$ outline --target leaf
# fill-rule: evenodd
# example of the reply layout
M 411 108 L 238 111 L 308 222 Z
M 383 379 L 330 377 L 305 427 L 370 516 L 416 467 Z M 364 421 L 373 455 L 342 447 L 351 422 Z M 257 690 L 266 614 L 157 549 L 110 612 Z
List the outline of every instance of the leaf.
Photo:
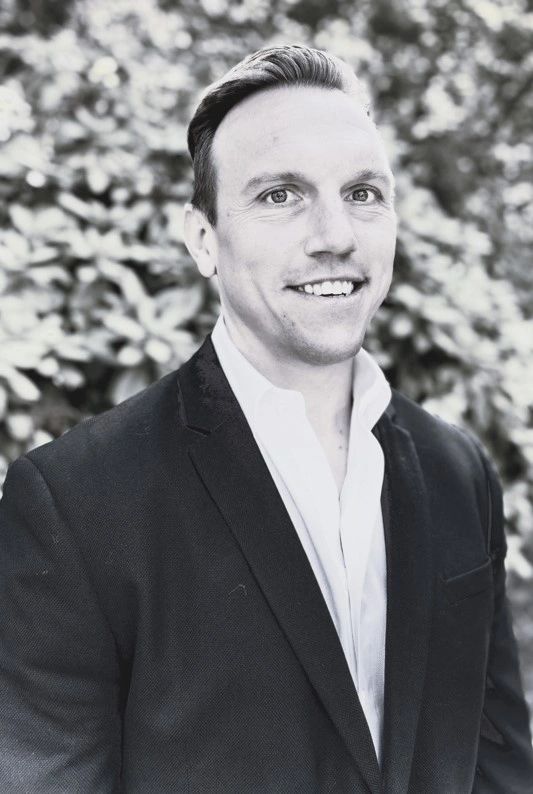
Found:
M 87 238 L 87 236 L 77 229 L 67 231 L 64 237 L 65 241 L 70 247 L 70 253 L 73 257 L 84 260 L 93 257 L 94 253 L 94 248 Z
M 30 254 L 30 246 L 28 241 L 25 236 L 11 229 L 10 229 L 0 232 L 0 239 L 2 246 L 0 249 L 0 255 L 3 248 L 7 248 L 18 264 L 17 267 L 25 264 Z M 2 258 L 0 258 L 0 264 L 4 265 Z
M 139 365 L 144 360 L 144 353 L 142 349 L 130 345 L 126 345 L 120 349 L 117 354 L 117 361 L 121 366 L 128 367 L 134 367 Z
M 37 340 L 11 339 L 7 339 L 2 342 L 0 349 L 0 358 L 3 362 L 13 366 L 25 369 L 36 369 L 39 365 L 42 359 L 48 353 L 48 345 Z
M 90 205 L 77 197 L 69 193 L 64 192 L 59 194 L 58 198 L 59 204 L 69 212 L 87 221 L 92 214 Z
M 92 192 L 98 194 L 105 192 L 110 184 L 110 179 L 108 174 L 103 169 L 96 166 L 93 166 L 87 170 L 87 182 Z
M 55 282 L 65 285 L 69 285 L 72 281 L 71 275 L 62 267 L 58 265 L 52 266 L 40 266 L 29 271 L 28 275 L 32 282 L 44 287 L 48 286 Z
M 59 369 L 59 362 L 54 357 L 48 356 L 40 361 L 36 367 L 37 372 L 45 377 L 53 377 L 58 373 Z
M 155 298 L 159 321 L 164 328 L 171 329 L 183 325 L 196 316 L 201 306 L 204 299 L 204 291 L 202 283 L 198 281 L 190 286 L 167 289 L 159 292 Z
M 59 387 L 69 390 L 73 390 L 78 389 L 85 385 L 85 376 L 80 370 L 72 366 L 63 364 L 61 368 L 52 379 L 54 384 Z
M 169 239 L 180 243 L 184 241 L 183 235 L 184 213 L 184 204 L 169 202 L 164 206 L 164 212 L 167 218 L 168 232 Z
M 9 207 L 9 214 L 12 222 L 16 229 L 21 232 L 24 236 L 31 237 L 34 229 L 34 213 L 25 206 L 18 204 L 14 204 Z
M 0 386 L 0 420 L 4 419 L 8 405 L 8 394 L 6 390 L 3 386 Z
M 31 415 L 24 413 L 12 413 L 6 417 L 5 423 L 7 431 L 11 438 L 17 441 L 27 441 L 32 435 L 34 431 L 34 425 Z
M 71 228 L 73 221 L 71 217 L 58 206 L 52 206 L 40 210 L 35 213 L 34 220 L 34 233 L 44 238 L 48 238 L 52 237 L 57 233 L 63 230 Z
M 32 252 L 28 262 L 32 265 L 38 265 L 59 259 L 59 252 L 57 248 L 45 245 L 37 248 Z M 64 275 L 67 275 L 64 269 L 60 268 Z
M 73 335 L 60 339 L 54 346 L 54 350 L 59 357 L 65 359 L 80 362 L 85 362 L 90 360 L 91 356 L 84 343 L 81 336 Z
M 114 314 L 107 314 L 104 318 L 104 323 L 107 328 L 115 333 L 119 337 L 123 337 L 135 342 L 139 342 L 145 339 L 145 332 L 142 326 L 135 320 L 127 316 Z
M 140 391 L 149 384 L 149 378 L 146 368 L 142 367 L 139 367 L 119 373 L 114 379 L 109 390 L 109 397 L 113 404 L 115 405 L 127 399 Z
M 98 269 L 101 274 L 115 283 L 120 287 L 126 300 L 131 305 L 135 305 L 146 300 L 146 292 L 142 283 L 136 274 L 130 269 L 124 265 L 105 259 L 101 259 L 98 263 Z
M 2 270 L 13 271 L 21 270 L 25 267 L 26 263 L 22 257 L 18 256 L 14 251 L 9 249 L 7 246 L 0 244 L 0 267 Z
M 402 312 L 394 316 L 390 324 L 390 330 L 394 338 L 405 338 L 411 335 L 414 330 L 413 319 L 407 314 Z
M 27 452 L 53 440 L 53 436 L 49 433 L 41 429 L 37 429 L 34 433 L 27 448 Z
M 165 363 L 169 361 L 172 355 L 172 351 L 168 344 L 161 340 L 156 338 L 150 338 L 145 345 L 145 351 L 148 356 L 158 363 Z
M 15 368 L 4 362 L 0 362 L 0 378 L 4 379 L 15 396 L 24 402 L 35 402 L 40 398 L 41 394 L 39 390 L 30 379 L 16 370 Z

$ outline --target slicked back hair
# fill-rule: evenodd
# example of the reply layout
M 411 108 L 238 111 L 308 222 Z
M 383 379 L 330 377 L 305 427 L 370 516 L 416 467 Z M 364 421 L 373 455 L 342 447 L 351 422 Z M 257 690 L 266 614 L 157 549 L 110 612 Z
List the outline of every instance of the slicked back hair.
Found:
M 309 86 L 340 90 L 354 98 L 370 117 L 370 108 L 368 95 L 350 67 L 344 62 L 332 54 L 305 46 L 294 44 L 261 49 L 247 56 L 220 79 L 208 87 L 188 127 L 188 147 L 193 162 L 194 182 L 192 204 L 204 213 L 211 225 L 215 226 L 217 221 L 216 200 L 216 174 L 212 153 L 213 138 L 218 127 L 228 112 L 240 102 L 253 94 L 266 89 L 285 86 Z

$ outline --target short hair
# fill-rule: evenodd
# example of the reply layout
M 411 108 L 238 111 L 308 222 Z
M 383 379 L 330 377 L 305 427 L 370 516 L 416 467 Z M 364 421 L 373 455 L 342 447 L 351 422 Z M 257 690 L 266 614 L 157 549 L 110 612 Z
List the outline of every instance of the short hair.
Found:
M 193 162 L 194 182 L 192 205 L 204 212 L 211 225 L 215 225 L 217 220 L 216 203 L 216 174 L 212 154 L 212 146 L 215 132 L 228 112 L 240 102 L 253 94 L 266 89 L 285 86 L 311 86 L 338 89 L 351 96 L 362 106 L 366 114 L 370 117 L 370 104 L 368 94 L 349 65 L 330 53 L 302 45 L 293 44 L 263 48 L 247 56 L 222 77 L 207 88 L 188 127 L 188 147 Z

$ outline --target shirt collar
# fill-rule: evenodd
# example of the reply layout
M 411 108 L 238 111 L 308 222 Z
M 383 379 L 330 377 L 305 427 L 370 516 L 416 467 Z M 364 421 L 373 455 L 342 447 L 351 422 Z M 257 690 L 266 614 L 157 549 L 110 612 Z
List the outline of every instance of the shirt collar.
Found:
M 305 411 L 305 404 L 303 396 L 299 391 L 277 387 L 253 366 L 237 347 L 229 334 L 221 312 L 213 329 L 211 338 L 221 365 L 233 391 L 248 421 L 255 420 L 259 403 L 266 395 L 286 408 Z M 374 426 L 389 404 L 391 397 L 390 387 L 380 367 L 370 354 L 361 348 L 355 357 L 353 393 L 352 419 L 357 416 L 358 422 L 369 430 Z

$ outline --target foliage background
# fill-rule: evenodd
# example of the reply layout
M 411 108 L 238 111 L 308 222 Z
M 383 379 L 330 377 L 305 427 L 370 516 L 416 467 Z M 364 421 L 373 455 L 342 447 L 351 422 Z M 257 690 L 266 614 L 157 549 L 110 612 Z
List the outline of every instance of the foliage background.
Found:
M 268 43 L 301 42 L 331 50 L 351 63 L 370 90 L 396 175 L 400 224 L 395 284 L 366 341 L 395 385 L 439 416 L 472 429 L 485 444 L 503 479 L 508 523 L 508 578 L 526 690 L 533 706 L 533 411 L 533 311 L 531 253 L 533 239 L 532 0 L 272 0 L 180 0 L 88 0 L 77 4 L 63 0 L 3 0 L 0 14 L 0 483 L 10 461 L 25 451 L 56 436 L 85 417 L 113 405 L 188 359 L 211 328 L 218 312 L 216 284 L 201 280 L 185 250 L 181 234 L 182 206 L 191 194 L 191 170 L 186 148 L 186 126 L 203 88 L 247 53 Z

